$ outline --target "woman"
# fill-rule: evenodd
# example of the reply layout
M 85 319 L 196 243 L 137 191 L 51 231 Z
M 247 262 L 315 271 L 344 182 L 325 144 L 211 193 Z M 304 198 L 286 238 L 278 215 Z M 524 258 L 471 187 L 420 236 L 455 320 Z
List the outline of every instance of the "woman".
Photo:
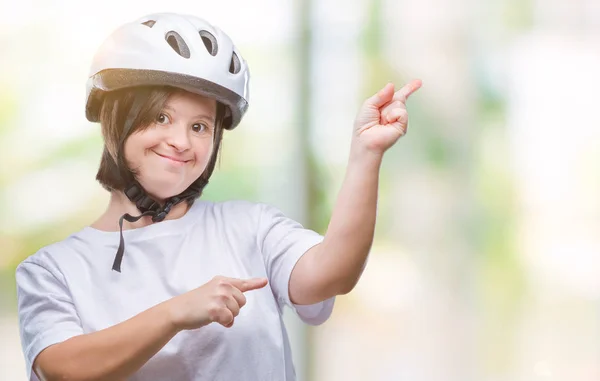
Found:
M 405 134 L 409 119 L 405 107 L 406 98 L 421 86 L 417 80 L 395 92 L 391 83 L 365 102 L 356 118 L 347 173 L 325 238 L 301 226 L 270 205 L 238 201 L 215 203 L 198 200 L 215 166 L 223 131 L 237 127 L 248 106 L 248 66 L 227 35 L 198 17 L 173 14 L 155 14 L 122 26 L 109 37 L 95 56 L 88 84 L 87 119 L 101 124 L 105 145 L 97 179 L 111 195 L 107 209 L 93 224 L 61 241 L 44 247 L 21 263 L 16 271 L 21 336 L 29 380 L 295 380 L 295 375 L 281 310 L 288 304 L 307 324 L 321 324 L 330 316 L 336 295 L 350 293 L 362 273 L 373 238 L 379 168 L 384 152 Z

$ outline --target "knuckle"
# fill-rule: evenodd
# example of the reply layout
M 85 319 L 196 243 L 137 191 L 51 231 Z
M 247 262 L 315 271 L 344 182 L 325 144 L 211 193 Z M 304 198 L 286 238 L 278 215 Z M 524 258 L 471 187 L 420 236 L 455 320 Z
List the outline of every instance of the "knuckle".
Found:
M 219 305 L 215 303 L 212 303 L 208 308 L 208 315 L 210 320 L 213 321 L 217 320 L 223 308 Z
M 217 288 L 219 292 L 219 293 L 228 294 L 231 292 L 231 289 L 233 286 L 223 280 L 224 281 L 219 281 Z
M 222 305 L 226 303 L 229 299 L 229 295 L 226 293 L 220 293 L 218 294 L 217 295 L 217 299 L 220 303 Z

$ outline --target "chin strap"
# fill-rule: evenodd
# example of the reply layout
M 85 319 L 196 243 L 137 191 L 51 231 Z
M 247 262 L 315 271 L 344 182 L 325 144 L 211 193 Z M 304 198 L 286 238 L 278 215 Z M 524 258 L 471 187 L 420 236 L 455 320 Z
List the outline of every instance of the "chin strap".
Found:
M 192 200 L 198 197 L 199 191 L 191 188 L 176 196 L 174 196 L 166 200 L 163 206 L 149 196 L 139 184 L 134 183 L 125 189 L 124 193 L 131 202 L 135 203 L 136 207 L 140 210 L 141 214 L 137 216 L 132 216 L 127 213 L 120 217 L 119 221 L 120 235 L 120 243 L 112 267 L 113 271 L 121 272 L 121 265 L 124 253 L 123 222 L 125 220 L 132 223 L 137 221 L 145 216 L 152 216 L 152 222 L 162 222 L 167 215 L 174 206 L 184 201 Z

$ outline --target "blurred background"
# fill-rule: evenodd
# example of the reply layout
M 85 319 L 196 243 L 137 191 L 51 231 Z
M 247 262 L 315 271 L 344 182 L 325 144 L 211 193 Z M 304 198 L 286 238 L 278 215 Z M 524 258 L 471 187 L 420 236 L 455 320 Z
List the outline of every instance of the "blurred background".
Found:
M 221 160 L 204 197 L 211 200 L 243 199 L 271 203 L 310 228 L 323 234 L 344 175 L 353 120 L 361 102 L 391 80 L 399 87 L 411 79 L 422 78 L 424 85 L 407 103 L 411 120 L 409 133 L 386 154 L 382 169 L 376 237 L 369 264 L 359 285 L 351 294 L 339 297 L 332 318 L 322 326 L 308 329 L 287 313 L 299 380 L 497 381 L 600 380 L 600 95 L 600 0 L 354 0 L 156 1 L 90 1 L 1 0 L 0 11 L 0 310 L 0 380 L 25 381 L 25 370 L 18 332 L 14 272 L 18 263 L 44 246 L 62 239 L 94 220 L 104 209 L 109 197 L 94 180 L 102 148 L 99 126 L 86 122 L 84 111 L 85 83 L 93 54 L 105 37 L 118 26 L 152 12 L 172 11 L 197 14 L 228 32 L 251 66 L 251 106 L 241 126 L 225 136 Z

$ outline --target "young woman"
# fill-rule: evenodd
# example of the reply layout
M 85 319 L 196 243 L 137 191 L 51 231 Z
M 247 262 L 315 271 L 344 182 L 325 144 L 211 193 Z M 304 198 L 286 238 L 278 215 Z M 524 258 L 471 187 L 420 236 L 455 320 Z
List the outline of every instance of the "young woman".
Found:
M 326 235 L 322 236 L 285 217 L 279 210 L 269 205 L 239 201 L 212 203 L 199 198 L 213 171 L 224 130 L 232 130 L 239 124 L 248 106 L 248 66 L 227 35 L 202 19 L 187 15 L 153 14 L 119 28 L 105 41 L 94 58 L 88 84 L 86 114 L 89 121 L 100 122 L 105 144 L 97 179 L 111 195 L 106 211 L 90 226 L 42 249 L 22 262 L 16 270 L 21 337 L 30 380 L 295 380 L 295 375 L 281 310 L 288 304 L 307 324 L 321 324 L 330 316 L 336 295 L 350 293 L 362 273 L 372 243 L 375 221 L 379 169 L 384 152 L 406 133 L 408 117 L 405 105 L 408 96 L 421 86 L 416 80 L 395 92 L 391 83 L 365 102 L 356 117 L 347 172 Z

